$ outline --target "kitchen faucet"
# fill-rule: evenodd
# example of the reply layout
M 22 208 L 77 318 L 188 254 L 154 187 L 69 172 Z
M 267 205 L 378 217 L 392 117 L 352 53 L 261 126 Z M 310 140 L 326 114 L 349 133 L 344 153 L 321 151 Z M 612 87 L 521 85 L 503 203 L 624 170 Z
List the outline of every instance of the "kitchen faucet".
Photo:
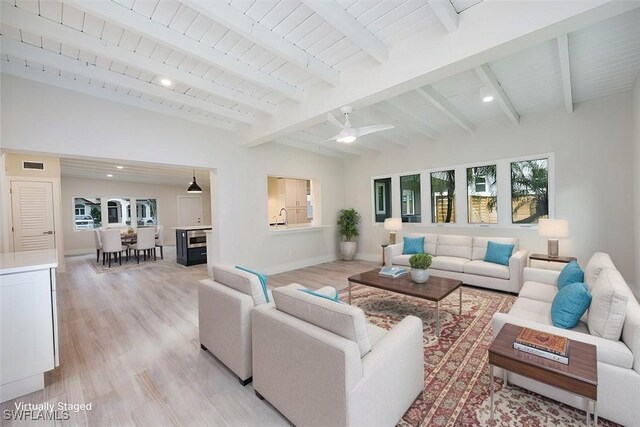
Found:
M 283 207 L 283 209 L 282 207 L 279 213 L 279 216 L 282 216 L 282 211 L 286 212 L 285 213 L 285 226 L 289 225 L 288 224 L 288 213 L 287 209 Z

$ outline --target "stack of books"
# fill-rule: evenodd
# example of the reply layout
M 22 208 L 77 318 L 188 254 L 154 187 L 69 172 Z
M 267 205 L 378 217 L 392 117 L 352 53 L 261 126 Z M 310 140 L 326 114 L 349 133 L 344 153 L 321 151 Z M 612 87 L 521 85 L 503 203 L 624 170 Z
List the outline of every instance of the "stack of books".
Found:
M 392 267 L 384 267 L 380 270 L 379 275 L 385 277 L 393 278 L 397 278 L 402 276 L 407 275 L 408 271 L 407 269 L 403 267 L 394 266 Z
M 527 328 L 523 328 L 516 338 L 513 345 L 514 349 L 523 351 L 565 364 L 569 364 L 569 342 L 568 338 L 535 330 Z

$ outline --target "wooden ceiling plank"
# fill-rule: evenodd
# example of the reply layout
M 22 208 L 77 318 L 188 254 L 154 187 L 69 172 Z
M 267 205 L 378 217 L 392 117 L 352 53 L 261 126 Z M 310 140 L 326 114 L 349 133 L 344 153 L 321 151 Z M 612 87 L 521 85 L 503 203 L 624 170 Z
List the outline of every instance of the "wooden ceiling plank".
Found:
M 341 159 L 346 159 L 349 153 L 334 150 L 321 145 L 313 144 L 309 144 L 292 140 L 288 138 L 279 138 L 273 141 L 282 145 L 283 145 L 304 150 L 311 152 Z
M 96 38 L 21 10 L 1 2 L 1 19 L 3 24 L 16 26 L 60 42 L 65 46 L 72 46 L 99 56 L 123 61 L 141 70 L 165 77 L 211 93 L 239 104 L 251 107 L 268 114 L 274 114 L 277 109 L 275 105 L 235 90 L 219 83 L 208 81 L 165 64 L 161 61 L 149 58 L 116 46 L 107 44 Z
M 429 5 L 434 12 L 437 17 L 448 32 L 456 32 L 458 25 L 458 14 L 450 0 L 429 0 Z
M 71 79 L 62 78 L 55 74 L 43 72 L 37 69 L 26 67 L 24 65 L 13 62 L 7 62 L 2 64 L 2 72 L 7 74 L 53 86 L 108 100 L 113 102 L 125 104 L 174 117 L 176 117 L 193 122 L 204 124 L 213 127 L 233 131 L 237 131 L 237 127 L 227 123 L 183 112 L 158 103 L 146 102 L 142 99 L 129 96 L 98 87 L 77 82 Z
M 299 101 L 303 100 L 303 92 L 294 86 L 235 59 L 218 50 L 210 48 L 199 42 L 183 35 L 170 28 L 111 2 L 88 2 L 84 0 L 67 0 L 65 1 L 88 13 L 124 27 L 143 36 L 164 44 L 191 56 L 198 58 L 198 60 L 208 63 L 240 77 L 279 92 L 292 100 Z
M 408 127 L 417 131 L 423 135 L 436 141 L 440 136 L 438 131 L 432 128 L 423 118 L 418 116 L 411 110 L 407 108 L 396 100 L 392 99 L 375 105 L 374 108 L 375 108 L 390 116 L 401 125 Z
M 267 27 L 254 20 L 234 7 L 221 2 L 213 2 L 206 0 L 193 0 L 185 2 L 191 7 L 209 18 L 230 29 L 236 33 L 294 64 L 326 82 L 334 86 L 338 84 L 340 80 L 339 72 L 279 35 Z
M 488 64 L 483 64 L 475 68 L 477 74 L 490 91 L 492 91 L 496 100 L 507 116 L 514 124 L 518 124 L 520 119 L 519 115 L 515 108 L 500 84 L 492 70 L 490 68 Z
M 454 106 L 430 85 L 425 87 L 416 89 L 417 93 L 446 115 L 452 120 L 466 131 L 472 134 L 475 130 L 475 125 L 468 119 Z
M 570 54 L 567 34 L 562 34 L 557 39 L 557 43 L 559 55 L 562 85 L 563 89 L 564 101 L 567 112 L 572 113 L 573 111 L 573 98 L 571 80 Z
M 370 56 L 381 63 L 386 62 L 388 55 L 388 51 L 386 46 L 368 30 L 363 26 L 348 12 L 333 0 L 325 0 L 321 1 L 313 0 L 302 0 L 303 3 L 330 24 L 338 31 L 348 38 L 351 42 L 358 46 Z
M 64 70 L 77 74 L 91 76 L 110 83 L 156 96 L 179 103 L 185 104 L 225 118 L 249 124 L 253 122 L 253 118 L 245 114 L 165 88 L 125 75 L 89 65 L 85 62 L 65 57 L 43 49 L 0 36 L 0 42 L 2 51 L 7 54 L 52 66 L 59 67 Z

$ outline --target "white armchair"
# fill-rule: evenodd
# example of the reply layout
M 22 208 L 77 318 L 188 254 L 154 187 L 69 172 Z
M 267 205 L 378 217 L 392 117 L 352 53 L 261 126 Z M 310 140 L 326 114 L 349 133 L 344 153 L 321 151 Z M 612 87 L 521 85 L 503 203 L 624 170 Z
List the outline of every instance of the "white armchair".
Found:
M 296 426 L 395 426 L 423 389 L 424 381 L 423 338 L 422 321 L 410 315 L 389 331 L 366 323 L 362 309 L 300 292 L 299 285 L 293 284 L 273 291 L 275 305 L 259 306 L 252 311 L 254 388 L 259 397 L 266 399 Z
M 108 230 L 100 230 L 100 237 L 102 244 L 102 248 L 103 252 L 108 258 L 108 266 L 111 267 L 111 255 L 114 254 L 118 258 L 120 266 L 122 262 L 122 254 L 125 250 L 125 248 L 122 244 L 121 238 L 121 234 L 119 229 L 110 229 Z M 104 263 L 104 257 L 103 259 L 103 265 Z
M 164 226 L 162 225 L 158 225 L 156 229 L 155 246 L 159 248 L 160 250 L 161 259 L 163 259 L 163 251 L 164 231 Z M 155 253 L 155 248 L 154 251 Z
M 94 229 L 94 237 L 96 252 L 96 263 L 100 262 L 99 261 L 100 256 L 100 252 L 102 249 L 102 242 L 101 238 L 100 231 L 99 229 Z
M 152 249 L 154 253 L 154 259 L 156 259 L 155 250 L 155 228 L 138 228 L 137 233 L 137 242 L 130 247 L 135 253 L 138 264 L 140 260 L 140 251 L 143 251 L 145 261 L 148 254 Z

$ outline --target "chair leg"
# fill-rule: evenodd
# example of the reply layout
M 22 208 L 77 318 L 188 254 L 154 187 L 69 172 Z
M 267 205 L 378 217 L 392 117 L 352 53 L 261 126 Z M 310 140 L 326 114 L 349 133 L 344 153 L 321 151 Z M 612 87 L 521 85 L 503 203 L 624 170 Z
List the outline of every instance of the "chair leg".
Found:
M 100 262 L 99 261 L 99 257 L 100 249 L 96 249 L 97 259 L 96 258 L 96 263 Z
M 254 390 L 256 395 L 260 400 L 264 400 L 265 398 L 258 392 Z
M 244 386 L 245 386 L 253 381 L 253 379 L 254 378 L 250 377 L 244 380 L 238 377 L 238 379 L 241 385 Z
M 163 259 L 163 246 L 160 246 L 160 251 L 162 261 Z
M 137 248 L 135 251 L 136 254 L 137 264 L 141 263 L 140 262 L 140 258 L 139 251 Z
M 158 260 L 157 259 L 156 251 L 155 247 L 151 250 L 153 250 L 154 261 Z
M 119 265 L 122 265 L 122 252 L 118 252 Z
M 109 253 L 108 256 L 108 266 L 110 269 L 111 265 L 111 253 Z

